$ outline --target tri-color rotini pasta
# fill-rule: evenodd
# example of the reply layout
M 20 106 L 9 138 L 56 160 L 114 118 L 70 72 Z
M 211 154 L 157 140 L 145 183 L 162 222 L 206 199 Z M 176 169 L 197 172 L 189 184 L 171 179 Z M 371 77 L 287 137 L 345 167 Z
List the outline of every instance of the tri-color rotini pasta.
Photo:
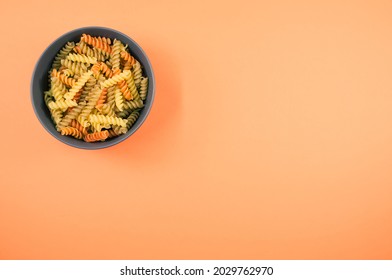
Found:
M 49 89 L 43 93 L 43 97 L 57 130 L 64 136 L 71 137 L 89 142 L 104 141 L 126 133 L 136 122 L 144 105 L 148 89 L 148 78 L 144 75 L 142 65 L 129 51 L 127 45 L 115 38 L 95 37 L 88 34 L 83 34 L 78 42 L 68 42 L 55 57 L 49 76 Z

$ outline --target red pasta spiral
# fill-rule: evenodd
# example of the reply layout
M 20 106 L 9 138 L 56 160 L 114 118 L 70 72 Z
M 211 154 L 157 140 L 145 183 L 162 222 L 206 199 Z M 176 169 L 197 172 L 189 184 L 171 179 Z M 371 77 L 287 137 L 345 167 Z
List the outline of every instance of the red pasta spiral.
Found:
M 104 63 L 100 63 L 100 69 L 104 75 L 108 78 L 112 77 L 113 75 L 113 71 Z
M 87 133 L 87 129 L 81 125 L 78 121 L 74 119 L 73 121 L 72 119 L 70 126 L 71 124 L 71 127 L 75 128 L 80 131 L 83 135 L 86 135 Z
M 127 64 L 128 61 L 129 66 L 133 66 L 131 65 L 135 64 L 136 60 L 133 56 L 128 53 L 129 52 L 122 51 L 120 55 L 121 55 L 121 58 L 125 60 Z
M 126 81 L 124 80 L 122 81 L 117 84 L 123 94 L 123 95 L 125 99 L 130 100 L 132 99 L 132 95 L 128 87 L 128 85 Z
M 61 135 L 70 135 L 78 139 L 82 139 L 83 136 L 81 132 L 77 129 L 73 127 L 63 127 L 65 128 L 61 128 Z
M 81 50 L 80 46 L 75 46 L 73 49 L 76 53 L 81 54 L 83 54 L 82 49 Z
M 84 140 L 87 142 L 94 142 L 104 140 L 108 138 L 109 137 L 109 133 L 106 129 L 105 131 L 97 132 L 88 134 L 84 136 Z
M 62 74 L 55 69 L 53 69 L 51 75 L 52 77 L 56 77 L 64 84 L 70 87 L 73 87 L 76 82 L 76 80 L 72 78 L 67 77 L 66 75 Z
M 87 34 L 83 34 L 81 38 L 81 40 L 88 44 L 92 46 L 100 49 L 106 52 L 107 53 L 111 53 L 111 48 L 108 42 L 111 42 L 106 39 L 106 38 L 104 39 L 100 37 L 92 37 L 92 36 Z
M 96 63 L 92 66 L 91 71 L 93 71 L 94 74 L 98 74 L 98 73 L 100 70 L 100 64 L 102 63 L 98 62 Z
M 101 110 L 105 102 L 106 102 L 107 94 L 108 91 L 107 88 L 103 88 L 100 96 L 95 107 L 99 110 Z
M 75 95 L 73 99 L 74 101 L 78 103 L 80 98 L 83 91 L 83 88 L 81 88 Z

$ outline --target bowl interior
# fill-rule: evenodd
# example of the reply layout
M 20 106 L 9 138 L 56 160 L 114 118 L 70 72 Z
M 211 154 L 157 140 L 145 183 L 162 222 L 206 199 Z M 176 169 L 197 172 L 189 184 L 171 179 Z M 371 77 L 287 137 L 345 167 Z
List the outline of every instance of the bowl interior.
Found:
M 145 53 L 137 43 L 124 34 L 115 30 L 103 27 L 85 27 L 68 32 L 60 37 L 47 47 L 39 59 L 34 70 L 31 85 L 31 95 L 32 103 L 35 113 L 39 120 L 46 130 L 56 138 L 64 143 L 74 147 L 85 149 L 96 149 L 105 148 L 116 144 L 124 140 L 134 133 L 139 128 L 146 118 L 151 108 L 154 96 L 155 81 L 151 65 Z M 112 39 L 119 39 L 123 44 L 128 44 L 130 53 L 141 63 L 143 70 L 143 74 L 148 77 L 149 81 L 148 93 L 145 102 L 145 107 L 141 110 L 139 118 L 127 133 L 114 138 L 108 139 L 103 142 L 88 143 L 68 136 L 62 136 L 56 129 L 51 117 L 49 110 L 44 101 L 43 92 L 49 89 L 48 75 L 53 61 L 59 50 L 69 41 L 78 42 L 83 32 L 92 36 L 103 36 Z

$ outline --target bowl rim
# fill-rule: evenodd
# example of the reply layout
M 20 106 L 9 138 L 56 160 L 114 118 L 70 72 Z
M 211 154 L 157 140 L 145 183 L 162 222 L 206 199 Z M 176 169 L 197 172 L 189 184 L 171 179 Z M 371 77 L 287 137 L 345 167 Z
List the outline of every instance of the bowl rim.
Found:
M 152 65 L 147 55 L 141 46 L 137 42 L 127 35 L 119 31 L 112 28 L 100 26 L 87 26 L 74 29 L 62 34 L 51 42 L 43 51 L 37 60 L 33 69 L 32 75 L 30 83 L 30 99 L 35 115 L 41 124 L 49 134 L 59 141 L 69 146 L 80 149 L 87 150 L 97 150 L 111 147 L 116 145 L 124 141 L 136 132 L 146 120 L 150 112 L 154 102 L 155 94 L 155 77 Z M 34 95 L 33 88 L 34 80 L 37 74 L 37 68 L 46 53 L 57 41 L 66 36 L 73 33 L 88 33 L 90 29 L 110 31 L 111 32 L 116 33 L 128 39 L 133 45 L 137 47 L 146 60 L 147 65 L 151 72 L 151 77 L 149 77 L 149 88 L 151 84 L 153 89 L 149 92 L 150 98 L 149 106 L 142 107 L 145 113 L 138 123 L 133 125 L 130 130 L 126 133 L 124 138 L 120 139 L 117 137 L 108 142 L 88 143 L 92 146 L 83 146 L 68 142 L 59 137 L 60 133 L 55 133 L 48 129 L 47 125 L 41 117 L 34 103 Z

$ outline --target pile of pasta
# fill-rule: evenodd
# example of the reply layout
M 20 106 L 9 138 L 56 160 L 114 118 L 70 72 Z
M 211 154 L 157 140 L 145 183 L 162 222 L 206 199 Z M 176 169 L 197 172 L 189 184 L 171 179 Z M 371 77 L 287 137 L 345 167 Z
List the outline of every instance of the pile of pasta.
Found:
M 63 135 L 67 135 L 89 142 L 102 141 L 126 133 L 137 120 L 146 99 L 148 88 L 148 78 L 144 76 L 141 64 L 130 54 L 128 47 L 119 40 L 102 37 L 93 37 L 87 34 L 83 34 L 78 42 L 68 42 L 59 52 L 56 56 L 49 74 L 50 89 L 44 93 L 44 99 L 57 130 Z

